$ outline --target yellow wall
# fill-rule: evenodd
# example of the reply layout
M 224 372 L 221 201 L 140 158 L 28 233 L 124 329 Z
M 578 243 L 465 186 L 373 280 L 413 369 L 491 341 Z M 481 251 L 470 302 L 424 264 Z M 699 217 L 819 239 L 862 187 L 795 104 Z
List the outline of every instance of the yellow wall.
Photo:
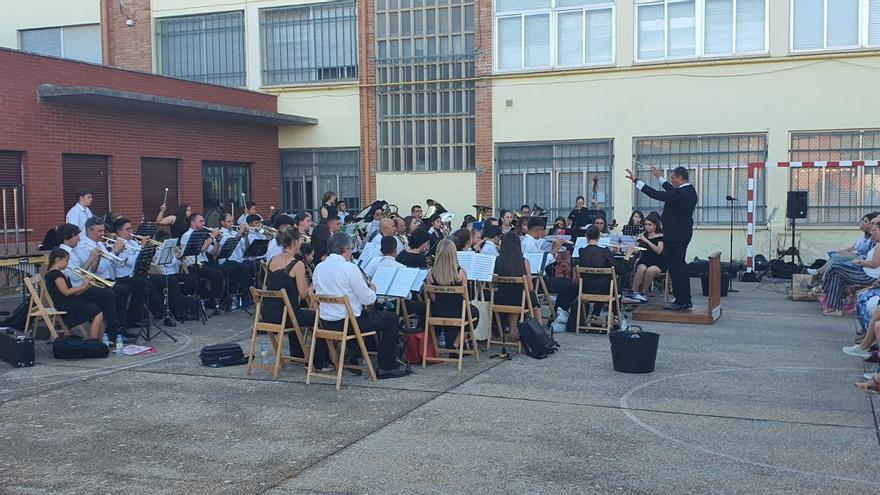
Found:
M 402 215 L 409 215 L 411 205 L 418 204 L 427 209 L 426 199 L 432 199 L 439 202 L 449 211 L 454 213 L 453 231 L 459 227 L 465 214 L 476 214 L 472 205 L 476 203 L 476 174 L 472 172 L 449 172 L 447 173 L 380 173 L 376 175 L 377 191 L 377 198 L 385 200 L 397 205 Z
M 87 24 L 100 24 L 100 0 L 29 0 L 27 1 L 8 1 L 2 2 L 2 15 L 0 15 L 0 46 L 17 49 L 19 45 L 18 31 L 25 29 L 43 28 Z

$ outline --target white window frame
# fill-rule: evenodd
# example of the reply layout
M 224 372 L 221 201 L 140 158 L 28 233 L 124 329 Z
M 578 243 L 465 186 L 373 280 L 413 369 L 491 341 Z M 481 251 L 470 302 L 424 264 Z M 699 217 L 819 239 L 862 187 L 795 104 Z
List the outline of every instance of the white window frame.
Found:
M 695 6 L 695 50 L 694 55 L 668 56 L 668 8 L 670 3 L 678 3 L 688 0 L 635 0 L 633 7 L 633 59 L 636 64 L 646 64 L 662 62 L 708 59 L 716 59 L 759 56 L 769 54 L 769 34 L 770 16 L 769 7 L 771 0 L 764 0 L 764 48 L 760 50 L 736 51 L 736 4 L 737 0 L 733 0 L 733 25 L 733 53 L 719 53 L 705 54 L 705 0 L 694 0 Z M 639 8 L 648 5 L 660 5 L 664 5 L 664 57 L 652 58 L 645 59 L 639 58 L 638 48 L 639 34 Z
M 876 2 L 880 3 L 880 0 L 859 0 L 858 16 L 859 14 L 858 27 L 859 31 L 857 36 L 858 40 L 857 44 L 848 46 L 828 47 L 828 33 L 827 29 L 828 17 L 828 0 L 823 0 L 823 48 L 794 49 L 794 34 L 795 30 L 794 21 L 794 6 L 795 0 L 789 0 L 789 53 L 795 54 L 825 52 L 863 50 L 880 48 L 880 42 L 874 44 L 870 44 L 869 22 L 870 6 L 871 2 Z
M 18 31 L 18 36 L 19 50 L 24 51 L 22 40 L 22 33 L 27 32 L 38 31 L 59 30 L 61 53 L 59 57 L 71 60 L 75 60 L 84 61 L 80 59 L 74 59 L 67 56 L 65 42 L 65 30 L 72 28 L 83 27 L 97 26 L 101 37 L 101 44 L 100 49 L 103 50 L 103 35 L 100 31 L 100 23 L 87 23 L 85 24 L 77 24 L 71 25 L 50 27 L 22 29 Z M 31 54 L 36 52 L 27 52 Z M 91 63 L 95 62 L 85 61 Z
M 497 0 L 493 0 L 493 69 L 495 73 L 510 73 L 551 70 L 565 70 L 584 67 L 607 67 L 616 65 L 616 17 L 617 13 L 616 0 L 608 0 L 602 3 L 587 3 L 580 5 L 557 7 L 557 0 L 552 0 L 549 8 L 532 9 L 515 11 L 497 11 Z M 585 20 L 587 11 L 610 9 L 612 18 L 611 41 L 611 60 L 602 62 L 586 63 L 586 51 L 585 47 L 581 65 L 560 65 L 558 61 L 558 17 L 559 13 L 584 12 L 584 21 L 581 28 L 586 32 Z M 532 15 L 549 15 L 549 30 L 550 64 L 532 67 L 525 67 L 525 18 Z M 520 67 L 515 69 L 503 69 L 498 66 L 499 58 L 499 19 L 519 18 L 521 23 L 521 46 Z

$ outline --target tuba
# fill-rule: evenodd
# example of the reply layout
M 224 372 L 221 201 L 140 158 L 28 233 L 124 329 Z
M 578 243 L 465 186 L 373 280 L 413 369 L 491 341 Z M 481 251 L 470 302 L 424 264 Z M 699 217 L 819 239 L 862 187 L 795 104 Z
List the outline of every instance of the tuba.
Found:
M 89 281 L 90 285 L 97 288 L 104 288 L 109 289 L 114 286 L 114 282 L 105 279 L 93 273 L 79 267 L 73 267 L 72 272 L 83 279 Z

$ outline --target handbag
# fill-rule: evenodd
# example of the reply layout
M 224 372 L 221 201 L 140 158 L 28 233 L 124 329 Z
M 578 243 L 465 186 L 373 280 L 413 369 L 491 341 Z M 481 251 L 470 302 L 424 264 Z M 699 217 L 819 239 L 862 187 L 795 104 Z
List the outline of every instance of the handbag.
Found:
M 479 313 L 480 317 L 474 329 L 476 340 L 481 341 L 489 340 L 491 321 L 492 321 L 491 314 L 491 307 L 489 301 L 481 300 L 475 300 L 470 303 L 475 306 Z

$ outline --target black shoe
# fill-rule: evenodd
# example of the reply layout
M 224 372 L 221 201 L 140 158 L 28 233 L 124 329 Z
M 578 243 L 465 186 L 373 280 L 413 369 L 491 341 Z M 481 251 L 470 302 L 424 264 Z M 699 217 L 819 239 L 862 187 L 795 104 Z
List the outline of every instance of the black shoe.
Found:
M 665 305 L 664 305 L 662 309 L 672 311 L 681 311 L 688 310 L 692 308 L 692 304 L 690 303 L 683 304 L 675 302 Z
M 166 317 L 163 321 L 164 326 L 171 327 L 175 327 L 176 325 L 175 320 L 170 317 Z
M 377 368 L 376 373 L 377 379 L 385 379 L 398 378 L 403 377 L 408 375 L 409 373 L 405 368 L 401 369 L 391 370 L 386 370 L 381 368 Z

